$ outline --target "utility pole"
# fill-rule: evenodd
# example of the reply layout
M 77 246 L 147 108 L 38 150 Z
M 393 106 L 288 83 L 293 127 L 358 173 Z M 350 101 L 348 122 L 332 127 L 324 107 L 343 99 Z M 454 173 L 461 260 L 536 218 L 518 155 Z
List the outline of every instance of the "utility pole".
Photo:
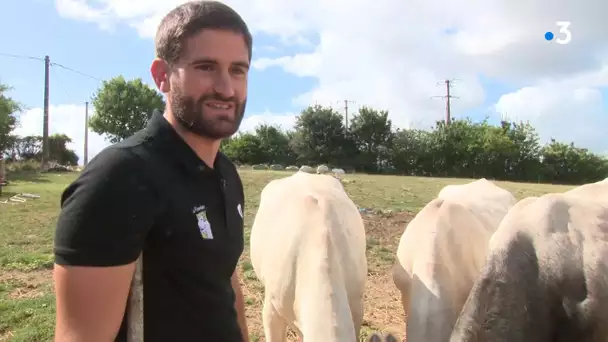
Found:
M 450 93 L 450 80 L 445 80 L 446 88 L 446 119 L 445 117 L 446 124 L 447 126 L 451 122 Z
M 83 166 L 87 167 L 86 166 L 88 163 L 88 107 L 89 103 L 85 101 L 85 115 L 84 136 L 84 157 Z
M 43 127 L 42 166 L 43 169 L 46 169 L 49 158 L 49 89 L 50 81 L 49 77 L 50 67 L 50 59 L 48 55 L 44 58 L 45 68 L 45 75 L 44 98 L 43 121 Z
M 443 83 L 445 83 L 446 91 L 446 95 L 440 96 L 434 96 L 431 98 L 443 98 L 446 100 L 446 104 L 445 123 L 447 127 L 450 123 L 452 118 L 451 115 L 451 106 L 450 99 L 454 98 L 458 99 L 459 97 L 451 95 L 450 93 L 451 85 L 452 87 L 454 81 L 452 80 L 446 79 Z M 439 85 L 442 83 L 437 83 Z
M 349 100 L 345 100 L 343 101 L 344 105 L 345 124 L 345 128 L 347 131 L 349 126 L 348 115 L 348 107 L 349 103 L 353 104 L 356 102 L 354 101 Z

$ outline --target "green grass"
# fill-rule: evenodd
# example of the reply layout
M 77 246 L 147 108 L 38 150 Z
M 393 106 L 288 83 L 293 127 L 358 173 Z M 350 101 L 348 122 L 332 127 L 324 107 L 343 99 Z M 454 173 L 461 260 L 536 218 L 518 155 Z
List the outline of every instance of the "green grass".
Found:
M 51 274 L 54 229 L 59 211 L 60 195 L 67 185 L 76 178 L 77 174 L 41 174 L 31 171 L 9 174 L 10 185 L 2 189 L 1 202 L 18 193 L 31 193 L 40 195 L 39 199 L 28 200 L 24 203 L 8 204 L 0 203 L 0 294 L 0 340 L 23 341 L 52 341 L 54 321 L 54 303 Z M 396 213 L 404 211 L 415 213 L 434 197 L 443 186 L 450 184 L 464 183 L 469 180 L 457 179 L 440 179 L 412 177 L 357 175 L 345 175 L 348 182 L 344 185 L 352 199 L 361 207 L 372 209 L 390 210 Z M 269 181 L 290 174 L 285 172 L 241 170 L 246 196 L 246 207 L 245 218 L 247 247 L 239 266 L 246 296 L 247 311 L 252 341 L 262 340 L 260 309 L 263 289 L 256 278 L 248 258 L 248 247 L 249 229 L 258 206 L 260 191 Z M 370 286 L 370 299 L 373 295 L 374 286 L 387 286 L 386 272 L 394 259 L 395 244 L 406 223 L 400 221 L 392 223 L 395 228 L 385 235 L 372 229 L 368 235 L 368 256 L 371 273 L 379 279 Z M 501 186 L 511 191 L 518 199 L 550 192 L 562 192 L 572 187 L 540 184 L 522 184 L 506 182 L 496 182 Z M 364 336 L 374 330 L 383 330 L 388 323 L 374 315 L 368 315 L 368 311 L 395 309 L 395 304 L 382 304 L 376 299 L 370 303 L 366 302 L 366 320 L 363 332 Z M 390 226 L 391 214 L 384 221 L 380 220 L 375 227 Z M 398 320 L 400 313 L 394 312 L 387 315 L 397 317 L 392 324 L 398 327 L 403 322 Z M 394 296 L 394 293 L 382 292 L 385 297 Z

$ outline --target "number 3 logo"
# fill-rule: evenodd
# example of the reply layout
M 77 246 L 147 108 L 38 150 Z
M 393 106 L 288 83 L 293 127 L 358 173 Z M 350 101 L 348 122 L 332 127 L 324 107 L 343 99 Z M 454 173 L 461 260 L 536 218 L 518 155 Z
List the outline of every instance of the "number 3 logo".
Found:
M 564 44 L 568 44 L 571 41 L 572 37 L 571 30 L 570 32 L 569 27 L 571 23 L 567 21 L 560 21 L 556 22 L 556 24 L 561 29 L 558 31 L 566 36 L 563 38 L 556 39 L 556 43 L 564 45 Z

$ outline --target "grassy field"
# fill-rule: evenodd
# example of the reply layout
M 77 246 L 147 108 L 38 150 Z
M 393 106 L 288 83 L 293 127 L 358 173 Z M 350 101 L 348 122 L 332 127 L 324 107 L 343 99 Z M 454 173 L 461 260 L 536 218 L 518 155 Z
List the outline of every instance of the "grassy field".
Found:
M 52 339 L 54 320 L 54 301 L 51 275 L 53 230 L 59 210 L 60 192 L 78 175 L 74 174 L 49 174 L 41 175 L 30 173 L 10 176 L 11 184 L 4 188 L 0 201 L 18 193 L 31 193 L 40 195 L 39 199 L 13 204 L 0 202 L 0 287 L 0 341 L 48 341 Z M 361 207 L 369 209 L 364 215 L 367 230 L 369 274 L 363 335 L 375 330 L 389 331 L 403 337 L 404 318 L 397 291 L 393 285 L 389 270 L 393 262 L 398 240 L 409 220 L 446 185 L 469 182 L 462 179 L 442 179 L 390 176 L 347 175 L 345 187 L 352 199 Z M 239 266 L 246 296 L 247 313 L 252 341 L 263 341 L 260 312 L 263 290 L 255 276 L 248 258 L 248 240 L 246 249 Z M 247 199 L 246 214 L 247 233 L 255 215 L 261 190 L 270 180 L 288 175 L 284 172 L 256 171 L 241 171 Z M 537 184 L 527 184 L 496 182 L 501 186 L 511 191 L 519 199 L 532 195 L 565 191 L 571 187 Z

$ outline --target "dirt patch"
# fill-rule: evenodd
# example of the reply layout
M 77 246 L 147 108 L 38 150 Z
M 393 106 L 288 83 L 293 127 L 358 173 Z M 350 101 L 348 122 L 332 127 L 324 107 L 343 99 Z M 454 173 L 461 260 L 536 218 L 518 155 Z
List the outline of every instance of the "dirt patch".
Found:
M 47 270 L 43 270 L 41 271 L 24 272 L 20 271 L 3 271 L 0 275 L 0 283 L 8 283 L 13 285 L 11 290 L 8 295 L 10 298 L 17 299 L 25 299 L 36 298 L 44 295 L 44 287 L 53 281 L 51 271 Z
M 390 213 L 367 215 L 363 216 L 365 223 L 368 242 L 368 264 L 369 268 L 368 281 L 365 297 L 365 306 L 364 325 L 372 331 L 390 332 L 400 339 L 405 340 L 405 317 L 401 302 L 401 295 L 393 283 L 392 268 L 394 264 L 399 241 L 407 225 L 415 215 L 409 212 Z
M 399 240 L 405 229 L 407 224 L 412 220 L 415 215 L 409 212 L 388 212 L 390 213 L 367 215 L 363 216 L 364 221 L 368 238 L 371 237 L 378 239 L 386 247 L 392 247 L 396 250 Z
M 14 337 L 14 335 L 12 331 L 7 331 L 5 332 L 0 334 L 0 341 L 8 341 Z
M 362 214 L 365 223 L 368 246 L 368 265 L 369 269 L 365 297 L 365 312 L 363 326 L 361 332 L 363 338 L 374 331 L 390 332 L 400 339 L 404 339 L 405 319 L 399 292 L 393 283 L 391 270 L 400 238 L 408 222 L 413 218 L 414 214 L 406 212 L 396 212 L 394 213 L 372 214 Z M 260 283 L 251 277 L 250 272 L 241 270 L 241 277 L 243 284 L 243 290 L 246 301 L 246 314 L 250 333 L 253 342 L 264 340 L 261 312 L 263 300 L 263 289 Z M 288 341 L 298 341 L 296 336 L 291 330 L 288 334 Z M 249 260 L 243 260 L 242 264 L 247 264 Z

